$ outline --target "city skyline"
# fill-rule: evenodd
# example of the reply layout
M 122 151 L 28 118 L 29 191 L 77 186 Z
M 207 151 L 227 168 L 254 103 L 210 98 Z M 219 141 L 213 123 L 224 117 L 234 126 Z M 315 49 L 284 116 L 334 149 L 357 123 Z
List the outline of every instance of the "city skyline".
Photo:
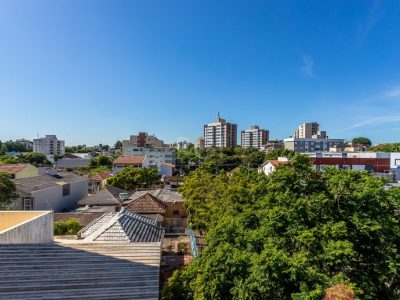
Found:
M 400 123 L 400 61 L 397 56 L 400 51 L 400 3 L 396 1 L 338 1 L 327 3 L 308 1 L 269 3 L 262 2 L 240 3 L 206 1 L 194 4 L 181 1 L 155 1 L 150 3 L 139 1 L 113 3 L 72 1 L 10 2 L 0 2 L 0 35 L 2 42 L 0 49 L 0 103 L 3 111 L 0 120 L 0 140 L 27 138 L 31 139 L 48 134 L 55 134 L 68 145 L 87 144 L 111 144 L 137 132 L 145 131 L 171 143 L 183 139 L 193 141 L 203 133 L 203 125 L 213 120 L 219 110 L 224 119 L 238 125 L 238 131 L 257 125 L 270 131 L 270 139 L 283 139 L 289 137 L 300 123 L 316 121 L 333 138 L 349 139 L 359 136 L 369 137 L 374 144 L 399 141 Z

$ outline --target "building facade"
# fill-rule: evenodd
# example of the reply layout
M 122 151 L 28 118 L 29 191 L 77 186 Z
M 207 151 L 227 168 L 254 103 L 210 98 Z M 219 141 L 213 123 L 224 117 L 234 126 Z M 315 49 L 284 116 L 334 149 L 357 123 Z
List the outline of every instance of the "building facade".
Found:
M 124 140 L 122 141 L 123 149 L 126 148 L 169 148 L 169 146 L 165 144 L 163 140 L 158 139 L 155 135 L 150 135 L 146 132 L 139 132 L 139 134 L 137 135 L 131 135 L 129 140 Z
M 88 190 L 88 179 L 68 172 L 58 172 L 60 173 L 45 175 L 41 175 L 33 177 L 16 179 L 14 181 L 17 187 L 17 191 L 20 196 L 9 209 L 16 210 L 54 210 L 55 212 L 68 211 L 76 207 L 77 202 L 87 196 Z
M 22 138 L 23 139 L 19 139 L 15 141 L 21 144 L 25 147 L 26 150 L 32 150 L 33 146 L 33 142 L 29 140 Z
M 237 144 L 237 124 L 228 123 L 225 119 L 220 118 L 219 113 L 214 122 L 209 124 L 204 125 L 204 140 L 205 148 L 216 147 L 222 148 L 223 147 L 235 147 Z
M 205 148 L 205 144 L 204 139 L 203 137 L 198 137 L 195 142 L 194 145 L 195 148 L 199 149 L 203 149 Z
M 297 130 L 293 133 L 293 137 L 296 138 L 326 138 L 326 132 L 324 131 L 320 131 L 319 128 L 319 124 L 316 122 L 311 122 L 309 123 L 304 123 L 300 125 L 299 126 Z
M 57 139 L 56 135 L 47 135 L 43 138 L 33 139 L 33 152 L 41 153 L 47 155 L 64 155 L 65 153 L 65 141 Z
M 335 147 L 342 148 L 344 147 L 344 139 L 312 138 L 288 138 L 284 140 L 284 144 L 285 148 L 297 152 L 305 153 L 310 152 L 319 152 L 317 151 L 329 152 L 331 148 Z
M 257 149 L 261 149 L 262 145 L 264 145 L 268 142 L 269 138 L 269 131 L 264 129 L 260 129 L 259 126 L 255 125 L 253 126 L 252 126 L 248 129 L 241 131 L 241 146 L 245 148 L 250 147 L 256 148 Z

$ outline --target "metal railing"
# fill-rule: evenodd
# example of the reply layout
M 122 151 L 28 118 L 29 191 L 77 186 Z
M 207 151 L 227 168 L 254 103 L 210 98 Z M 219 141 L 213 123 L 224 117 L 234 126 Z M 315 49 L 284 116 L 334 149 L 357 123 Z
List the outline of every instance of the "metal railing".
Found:
M 190 227 L 187 231 L 190 239 L 192 250 L 192 254 L 194 259 L 198 254 L 198 252 L 196 238 L 192 229 Z

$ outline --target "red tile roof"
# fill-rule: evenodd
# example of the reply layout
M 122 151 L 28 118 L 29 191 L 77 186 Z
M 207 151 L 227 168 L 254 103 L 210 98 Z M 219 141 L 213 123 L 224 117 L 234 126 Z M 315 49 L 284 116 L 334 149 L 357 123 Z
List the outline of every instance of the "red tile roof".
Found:
M 0 164 L 0 172 L 6 173 L 12 175 L 10 174 L 14 175 L 24 169 L 30 165 L 28 164 Z
M 267 161 L 273 165 L 273 166 L 277 167 L 279 165 L 287 164 L 288 162 L 286 161 L 272 160 Z
M 166 205 L 160 199 L 153 195 L 149 193 L 145 193 L 145 194 L 136 199 L 132 202 L 126 207 L 127 210 L 133 212 L 140 214 L 164 214 L 166 211 Z
M 90 176 L 90 180 L 95 181 L 102 181 L 111 177 L 112 177 L 109 173 L 105 172 L 99 172 Z
M 145 156 L 120 156 L 116 159 L 115 159 L 113 163 L 115 164 L 134 165 L 141 165 L 143 162 L 145 158 Z

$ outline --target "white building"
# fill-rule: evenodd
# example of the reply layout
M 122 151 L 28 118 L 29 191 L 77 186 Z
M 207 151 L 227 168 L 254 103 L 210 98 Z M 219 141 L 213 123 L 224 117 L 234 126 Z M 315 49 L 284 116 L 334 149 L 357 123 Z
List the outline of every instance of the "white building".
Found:
M 285 157 L 278 157 L 278 160 L 269 160 L 263 163 L 258 169 L 258 173 L 263 173 L 267 176 L 276 171 L 276 170 L 279 165 L 283 165 L 288 163 L 288 159 Z
M 326 131 L 320 131 L 319 128 L 319 124 L 316 122 L 312 122 L 308 123 L 304 123 L 300 125 L 299 126 L 297 130 L 293 133 L 293 137 L 296 138 L 326 138 Z
M 47 155 L 64 155 L 65 153 L 65 141 L 57 139 L 56 135 L 47 135 L 43 138 L 33 139 L 33 152 L 41 153 Z
M 237 144 L 237 124 L 228 123 L 225 119 L 220 118 L 219 113 L 216 120 L 212 123 L 204 125 L 204 140 L 205 148 L 216 147 L 235 147 Z
M 269 131 L 264 129 L 260 129 L 259 126 L 255 125 L 253 126 L 252 126 L 248 129 L 242 131 L 241 134 L 241 146 L 245 148 L 250 147 L 256 148 L 257 149 L 261 149 L 262 145 L 266 144 L 269 138 Z

